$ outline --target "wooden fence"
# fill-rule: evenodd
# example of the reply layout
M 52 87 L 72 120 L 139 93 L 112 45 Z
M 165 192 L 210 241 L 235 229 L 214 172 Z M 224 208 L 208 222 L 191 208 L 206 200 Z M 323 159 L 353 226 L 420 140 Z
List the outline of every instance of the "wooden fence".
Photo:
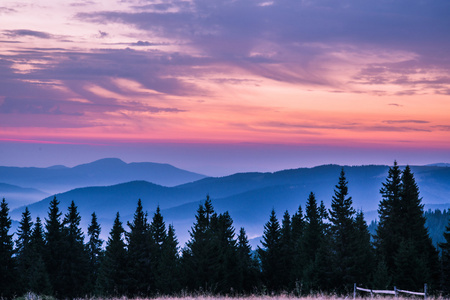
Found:
M 372 298 L 373 294 L 388 294 L 393 295 L 398 298 L 398 294 L 400 293 L 411 294 L 409 295 L 423 296 L 425 300 L 427 299 L 427 284 L 424 285 L 424 292 L 416 292 L 398 289 L 394 286 L 394 290 L 377 290 L 367 289 L 360 287 L 358 287 L 355 282 L 354 286 L 354 290 L 353 297 L 355 300 L 356 296 L 356 291 L 369 292 Z

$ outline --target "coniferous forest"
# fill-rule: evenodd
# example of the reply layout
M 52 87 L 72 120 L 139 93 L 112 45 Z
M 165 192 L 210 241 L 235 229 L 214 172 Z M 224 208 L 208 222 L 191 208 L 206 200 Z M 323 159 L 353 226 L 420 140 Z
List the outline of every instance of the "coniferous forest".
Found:
M 375 235 L 371 236 L 362 211 L 355 210 L 343 168 L 338 178 L 330 208 L 317 200 L 314 193 L 310 193 L 305 205 L 292 214 L 287 211 L 278 216 L 273 209 L 268 217 L 260 247 L 252 251 L 244 228 L 236 229 L 228 212 L 217 213 L 209 196 L 198 208 L 190 233 L 190 239 L 184 247 L 179 246 L 173 226 L 166 224 L 158 206 L 153 216 L 147 215 L 139 199 L 132 222 L 123 225 L 118 211 L 107 241 L 100 240 L 101 227 L 95 213 L 92 214 L 86 237 L 80 227 L 80 215 L 73 201 L 64 215 L 56 198 L 51 201 L 46 218 L 33 220 L 28 209 L 23 212 L 19 228 L 13 239 L 7 201 L 3 199 L 0 212 L 0 297 L 8 299 L 29 293 L 53 296 L 59 299 L 70 299 L 86 297 L 143 297 L 203 292 L 219 295 L 235 295 L 281 293 L 304 295 L 318 292 L 348 294 L 353 291 L 353 285 L 375 289 L 390 289 L 394 287 L 421 292 L 426 282 L 431 293 L 450 295 L 450 223 L 448 223 L 441 243 L 435 247 L 425 225 L 426 221 L 417 183 L 408 165 L 403 171 L 394 162 L 380 191 L 379 220 Z

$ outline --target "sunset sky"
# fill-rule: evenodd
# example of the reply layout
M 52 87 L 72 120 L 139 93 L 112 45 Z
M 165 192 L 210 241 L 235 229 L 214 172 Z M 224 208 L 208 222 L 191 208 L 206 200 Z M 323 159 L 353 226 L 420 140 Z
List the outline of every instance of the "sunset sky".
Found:
M 128 162 L 137 161 L 163 162 L 210 175 L 223 175 L 239 171 L 268 171 L 329 163 L 352 164 L 392 164 L 395 158 L 402 164 L 421 164 L 450 161 L 450 1 L 446 0 L 341 0 L 184 0 L 72 0 L 1 0 L 0 5 L 0 165 L 45 166 L 60 164 L 71 166 L 104 157 L 118 157 Z

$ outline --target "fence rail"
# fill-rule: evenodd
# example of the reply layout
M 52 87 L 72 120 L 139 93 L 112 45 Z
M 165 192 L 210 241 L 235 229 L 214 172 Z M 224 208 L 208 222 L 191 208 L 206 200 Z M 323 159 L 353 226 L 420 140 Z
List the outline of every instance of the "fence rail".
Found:
M 371 297 L 374 294 L 389 294 L 393 295 L 398 296 L 398 293 L 404 293 L 412 295 L 423 296 L 425 300 L 427 299 L 427 284 L 424 285 L 424 292 L 416 292 L 398 289 L 395 286 L 393 291 L 391 290 L 377 290 L 367 289 L 360 287 L 358 287 L 355 282 L 354 286 L 354 290 L 353 297 L 355 300 L 356 296 L 356 291 L 358 291 L 367 292 L 371 294 Z

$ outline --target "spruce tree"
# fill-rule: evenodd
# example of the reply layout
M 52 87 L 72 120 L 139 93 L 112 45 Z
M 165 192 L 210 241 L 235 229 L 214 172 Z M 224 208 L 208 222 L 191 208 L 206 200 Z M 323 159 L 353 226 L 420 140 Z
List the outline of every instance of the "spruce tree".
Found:
M 39 295 L 50 295 L 53 293 L 52 288 L 49 277 L 44 260 L 45 250 L 44 230 L 41 223 L 41 219 L 37 216 L 34 226 L 31 237 L 30 244 L 32 255 L 31 261 L 33 262 L 29 270 L 29 283 L 28 281 L 29 291 Z
M 450 294 L 450 221 L 449 219 L 447 227 L 446 225 L 446 230 L 443 235 L 444 235 L 445 242 L 439 244 L 439 248 L 440 247 L 442 251 L 441 260 L 441 265 L 442 277 L 441 288 L 445 296 L 449 296 Z
M 147 219 L 147 215 L 143 210 L 141 198 L 138 202 L 133 221 L 127 223 L 130 229 L 126 234 L 128 245 L 128 256 L 129 272 L 128 276 L 129 282 L 129 291 L 131 296 L 145 296 L 149 295 L 154 283 L 154 279 L 152 276 L 152 266 L 150 250 L 151 241 L 147 240 L 151 238 L 149 232 L 149 225 Z
M 219 215 L 215 214 L 211 218 L 210 226 L 211 230 L 211 249 L 216 259 L 214 263 L 217 267 L 214 273 L 212 273 L 213 283 L 216 287 L 216 292 L 224 294 L 231 292 L 240 284 L 237 280 L 239 271 L 237 255 L 237 243 L 235 239 L 235 230 L 233 226 L 233 220 L 227 211 Z
M 214 287 L 212 285 L 212 274 L 218 266 L 216 265 L 217 259 L 213 250 L 212 237 L 210 227 L 210 220 L 214 212 L 210 198 L 208 195 L 205 203 L 200 204 L 195 217 L 196 221 L 190 231 L 190 238 L 182 252 L 183 285 L 192 291 L 201 289 L 211 292 Z
M 439 285 L 439 258 L 438 253 L 433 244 L 425 224 L 426 220 L 424 215 L 422 199 L 419 195 L 419 190 L 410 167 L 406 166 L 402 174 L 402 188 L 401 192 L 402 212 L 402 219 L 398 220 L 402 223 L 401 232 L 402 241 L 405 251 L 409 250 L 418 254 L 420 262 L 415 268 L 419 273 L 415 280 L 415 289 L 422 289 L 425 282 L 430 288 Z M 396 262 L 396 274 L 400 273 L 398 262 Z M 393 277 L 396 281 L 401 280 L 400 275 Z
M 46 219 L 45 232 L 45 240 L 46 242 L 44 256 L 43 256 L 54 295 L 57 297 L 66 297 L 62 294 L 65 288 L 61 279 L 65 271 L 65 267 L 61 262 L 63 261 L 65 254 L 65 248 L 63 242 L 63 227 L 61 219 L 62 214 L 59 209 L 59 201 L 54 197 L 50 204 L 48 215 L 48 219 Z
M 348 196 L 348 183 L 346 179 L 344 169 L 342 169 L 340 175 L 338 184 L 335 187 L 334 194 L 332 198 L 331 208 L 329 211 L 330 218 L 331 244 L 333 251 L 332 257 L 333 273 L 333 281 L 332 285 L 340 292 L 349 291 L 357 280 L 356 272 L 355 257 L 356 245 L 360 242 L 355 239 L 356 235 L 354 216 L 356 212 L 352 206 L 352 198 Z
M 119 212 L 117 212 L 107 243 L 104 256 L 102 259 L 99 271 L 99 275 L 97 281 L 97 288 L 98 294 L 109 297 L 121 297 L 128 294 L 128 282 L 127 278 L 128 274 L 127 253 L 126 246 L 124 240 L 124 231 L 120 217 Z
M 294 282 L 292 279 L 294 255 L 294 246 L 292 234 L 292 228 L 290 214 L 286 210 L 283 216 L 281 228 L 280 233 L 280 252 L 281 266 L 282 270 L 280 281 L 282 289 L 287 291 L 291 290 L 294 286 Z
M 371 280 L 371 276 L 375 267 L 375 263 L 374 250 L 371 243 L 371 238 L 366 221 L 365 221 L 363 212 L 359 211 L 356 215 L 355 222 L 355 232 L 354 241 L 356 241 L 356 246 L 354 251 L 353 256 L 355 267 L 354 273 L 355 277 L 355 281 L 359 286 L 363 286 L 368 287 Z
M 292 217 L 291 223 L 292 231 L 292 238 L 293 256 L 292 265 L 291 282 L 294 282 L 295 287 L 295 291 L 297 295 L 301 292 L 300 289 L 300 285 L 302 281 L 305 261 L 304 255 L 302 247 L 302 241 L 305 225 L 305 221 L 303 215 L 302 207 L 299 206 L 298 210 Z
M 264 226 L 263 240 L 261 242 L 263 248 L 258 246 L 257 251 L 261 261 L 262 277 L 263 282 L 269 291 L 280 291 L 282 286 L 281 281 L 283 269 L 281 253 L 281 229 L 274 209 L 272 209 L 269 221 Z
M 32 278 L 31 277 L 30 271 L 33 264 L 33 259 L 32 255 L 31 242 L 32 228 L 33 224 L 31 219 L 31 215 L 27 206 L 22 214 L 22 218 L 20 222 L 17 234 L 16 247 L 15 251 L 16 253 L 17 267 L 20 290 L 19 288 L 20 294 L 30 291 L 30 287 L 29 284 Z
M 152 267 L 152 278 L 154 278 L 154 285 L 152 289 L 153 290 L 160 293 L 166 284 L 165 281 L 167 279 L 167 275 L 163 273 L 165 273 L 165 267 L 162 260 L 165 243 L 167 239 L 167 231 L 163 217 L 160 211 L 160 207 L 158 206 L 151 222 L 149 231 L 150 237 L 148 240 L 151 244 L 149 246 L 151 251 L 150 251 Z
M 380 220 L 376 237 L 376 245 L 378 257 L 385 260 L 390 275 L 393 279 L 393 284 L 403 288 L 401 284 L 406 285 L 412 289 L 418 290 L 423 288 L 424 283 L 428 283 L 432 289 L 438 282 L 438 255 L 425 226 L 425 220 L 418 187 L 408 165 L 402 173 L 396 162 L 389 172 L 388 177 L 381 190 L 383 198 L 379 207 L 379 214 Z
M 75 204 L 74 201 L 72 201 L 64 218 L 63 223 L 63 242 L 62 249 L 65 250 L 60 263 L 64 268 L 59 281 L 62 286 L 62 296 L 72 299 L 81 297 L 86 295 L 88 286 L 87 285 L 89 277 L 89 257 L 84 244 L 84 235 L 80 227 L 81 217 Z
M 162 245 L 162 248 L 158 275 L 155 283 L 157 291 L 158 292 L 164 295 L 168 295 L 177 293 L 180 291 L 181 287 L 179 279 L 180 275 L 179 264 L 178 243 L 173 225 L 169 225 L 165 239 Z
M 395 160 L 393 167 L 389 168 L 388 175 L 380 191 L 382 198 L 380 202 L 378 210 L 379 218 L 379 222 L 375 238 L 375 244 L 378 258 L 383 258 L 385 262 L 390 275 L 394 275 L 395 265 L 394 257 L 398 250 L 401 239 L 401 233 L 403 224 L 399 221 L 403 219 L 401 215 L 401 191 L 402 187 L 401 178 L 401 171 Z
M 13 235 L 8 233 L 12 224 L 11 220 L 9 216 L 9 208 L 4 197 L 0 205 L 0 298 L 10 299 L 14 296 L 17 290 L 17 277 L 15 261 L 13 257 L 13 241 L 12 239 Z
M 239 285 L 235 287 L 239 293 L 250 293 L 258 284 L 258 263 L 253 259 L 252 255 L 252 251 L 244 228 L 241 226 L 239 233 L 237 243 L 238 272 L 238 281 Z
M 319 273 L 318 268 L 323 269 L 325 262 L 327 250 L 325 246 L 325 232 L 326 226 L 323 219 L 326 215 L 326 211 L 322 205 L 318 206 L 314 193 L 311 192 L 307 200 L 305 211 L 306 211 L 305 218 L 305 225 L 301 248 L 303 251 L 303 259 L 304 263 L 303 274 L 303 282 L 304 286 L 303 288 L 307 293 L 319 289 L 317 277 Z M 322 270 L 321 273 L 326 272 Z
M 87 250 L 89 258 L 89 278 L 88 283 L 87 290 L 90 295 L 93 295 L 95 291 L 95 284 L 97 281 L 101 259 L 102 259 L 103 252 L 102 248 L 103 240 L 100 239 L 101 227 L 94 212 L 91 216 L 91 222 L 88 228 L 88 234 L 89 240 L 87 244 Z

